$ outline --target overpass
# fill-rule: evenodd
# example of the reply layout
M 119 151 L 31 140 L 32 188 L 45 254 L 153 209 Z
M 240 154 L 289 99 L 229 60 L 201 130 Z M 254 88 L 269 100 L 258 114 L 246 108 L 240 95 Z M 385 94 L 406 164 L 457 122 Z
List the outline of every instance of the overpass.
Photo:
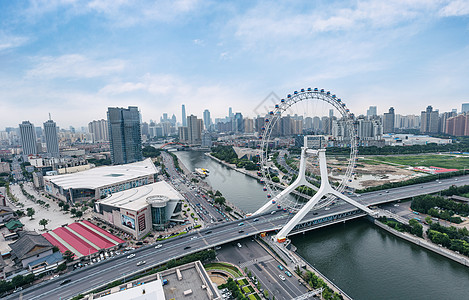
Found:
M 237 221 L 216 225 L 200 231 L 187 234 L 161 242 L 162 247 L 158 249 L 151 245 L 135 250 L 136 257 L 128 260 L 124 254 L 63 275 L 56 279 L 43 282 L 22 291 L 22 299 L 68 299 L 78 294 L 90 291 L 118 279 L 123 279 L 146 269 L 158 266 L 172 259 L 180 258 L 188 254 L 215 247 L 264 232 L 281 229 L 293 216 L 280 210 L 275 210 L 275 214 L 269 211 Z M 351 196 L 354 200 L 366 206 L 371 206 L 400 200 L 425 194 L 436 193 L 453 185 L 460 186 L 469 184 L 469 175 L 456 178 L 452 178 L 404 187 L 368 193 L 360 195 Z M 347 203 L 338 203 L 329 207 L 311 211 L 297 224 L 290 234 L 291 235 L 330 225 L 366 215 L 366 213 Z M 6 297 L 6 299 L 20 299 L 20 292 Z M 144 266 L 136 266 L 137 261 L 144 259 L 148 263 Z M 71 283 L 65 286 L 59 285 L 62 281 L 70 278 Z

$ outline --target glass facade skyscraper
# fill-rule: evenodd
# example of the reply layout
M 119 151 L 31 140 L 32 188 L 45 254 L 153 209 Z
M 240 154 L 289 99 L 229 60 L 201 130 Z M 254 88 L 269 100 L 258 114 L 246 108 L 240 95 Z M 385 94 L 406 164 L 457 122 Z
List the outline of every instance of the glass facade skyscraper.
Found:
M 52 120 L 48 120 L 43 124 L 44 126 L 44 133 L 46 141 L 47 151 L 47 153 L 51 155 L 53 157 L 59 157 L 59 147 L 58 140 L 56 123 Z
M 113 164 L 124 164 L 131 163 L 142 160 L 142 143 L 141 138 L 140 115 L 137 107 L 130 106 L 127 108 L 108 108 L 107 116 L 108 118 L 109 136 L 111 147 L 111 158 Z
M 20 125 L 19 123 L 21 141 L 23 150 L 23 155 L 34 155 L 38 154 L 37 147 L 37 143 L 36 131 L 33 124 L 28 121 L 23 121 Z

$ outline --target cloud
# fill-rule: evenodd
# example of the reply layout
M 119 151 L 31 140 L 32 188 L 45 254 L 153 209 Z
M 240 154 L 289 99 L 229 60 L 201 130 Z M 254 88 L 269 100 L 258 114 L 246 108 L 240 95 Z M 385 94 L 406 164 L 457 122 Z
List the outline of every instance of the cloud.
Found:
M 4 51 L 5 50 L 19 47 L 25 44 L 29 41 L 29 38 L 21 36 L 16 36 L 10 35 L 0 32 L 0 51 Z
M 459 16 L 469 15 L 469 2 L 466 0 L 455 0 L 457 1 L 452 1 L 442 8 L 439 12 L 440 16 L 446 17 Z
M 93 78 L 113 74 L 122 71 L 125 66 L 125 61 L 117 59 L 106 60 L 102 61 L 97 59 L 91 59 L 79 54 L 69 54 L 56 57 L 47 56 L 47 57 L 34 58 L 40 61 L 36 66 L 27 72 L 27 77 L 54 78 Z

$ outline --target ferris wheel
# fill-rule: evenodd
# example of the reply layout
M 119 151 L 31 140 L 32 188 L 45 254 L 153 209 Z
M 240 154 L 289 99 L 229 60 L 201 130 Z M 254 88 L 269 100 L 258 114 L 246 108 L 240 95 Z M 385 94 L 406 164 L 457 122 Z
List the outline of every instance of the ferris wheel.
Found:
M 281 209 L 294 213 L 301 209 L 311 197 L 311 189 L 317 191 L 319 186 L 318 181 L 326 180 L 329 187 L 328 175 L 334 170 L 336 176 L 333 183 L 335 191 L 320 199 L 314 205 L 315 209 L 327 206 L 337 198 L 338 193 L 344 194 L 353 179 L 355 172 L 359 141 L 354 114 L 348 109 L 343 101 L 331 92 L 316 88 L 308 88 L 288 94 L 286 98 L 280 100 L 264 119 L 264 125 L 259 136 L 261 153 L 259 153 L 260 165 L 259 175 L 268 201 L 257 213 L 273 209 Z M 334 143 L 349 149 L 346 158 L 342 160 L 342 167 L 331 168 L 327 171 L 318 172 L 320 163 L 318 152 L 304 149 L 308 146 L 303 144 L 305 158 L 303 163 L 303 151 L 301 162 L 296 161 L 299 165 L 295 169 L 295 155 L 288 155 L 288 150 L 281 150 L 289 147 L 278 147 L 279 138 L 282 134 L 282 129 L 290 119 L 296 120 L 297 127 L 301 125 L 300 129 L 296 127 L 296 133 L 308 129 L 304 124 L 308 117 L 310 123 L 313 116 L 317 120 L 321 118 L 323 129 L 317 130 L 322 126 L 317 126 L 309 133 L 324 140 L 319 147 L 324 151 L 326 143 Z M 335 140 L 328 140 L 332 130 L 335 130 Z M 280 172 L 275 176 L 279 165 L 287 174 Z M 324 114 L 330 115 L 324 119 Z M 325 132 L 330 134 L 324 136 Z M 290 165 L 285 162 L 289 161 Z

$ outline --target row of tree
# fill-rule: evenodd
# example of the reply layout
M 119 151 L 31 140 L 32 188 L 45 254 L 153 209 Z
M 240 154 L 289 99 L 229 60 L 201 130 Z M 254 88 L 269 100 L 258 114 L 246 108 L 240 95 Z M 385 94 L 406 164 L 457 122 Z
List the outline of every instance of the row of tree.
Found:
M 423 213 L 458 224 L 462 222 L 462 218 L 453 216 L 455 214 L 467 216 L 469 212 L 469 205 L 464 203 L 460 203 L 440 196 L 424 195 L 414 197 L 411 204 L 411 208 L 416 211 Z
M 225 146 L 219 145 L 212 148 L 211 155 L 219 159 L 231 164 L 235 164 L 239 168 L 243 168 L 247 170 L 258 170 L 261 168 L 256 163 L 260 160 L 254 156 L 252 160 L 246 159 L 248 158 L 239 159 L 237 155 L 232 146 Z

